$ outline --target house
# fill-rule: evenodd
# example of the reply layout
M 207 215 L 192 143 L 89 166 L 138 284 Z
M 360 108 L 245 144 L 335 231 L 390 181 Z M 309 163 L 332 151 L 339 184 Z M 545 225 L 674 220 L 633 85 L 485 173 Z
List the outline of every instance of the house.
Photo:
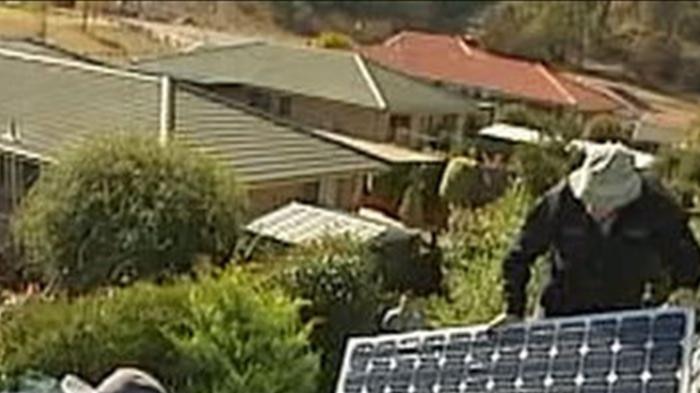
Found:
M 342 208 L 353 207 L 368 174 L 384 169 L 383 163 L 367 155 L 298 126 L 182 81 L 160 75 L 148 74 L 88 63 L 77 60 L 7 49 L 0 47 L 0 229 L 0 236 L 4 235 L 10 214 L 39 173 L 42 166 L 56 161 L 61 150 L 101 134 L 124 131 L 152 134 L 163 143 L 177 141 L 211 156 L 224 165 L 231 167 L 247 185 L 254 214 L 267 211 L 295 200 Z
M 452 132 L 462 130 L 468 113 L 477 107 L 472 99 L 381 66 L 354 52 L 274 44 L 261 41 L 254 41 L 235 45 L 199 49 L 188 53 L 154 59 L 137 64 L 138 69 L 164 74 L 193 83 L 212 91 L 308 126 L 380 143 L 391 143 L 418 149 L 433 147 Z
M 483 48 L 476 39 L 468 36 L 461 36 L 434 34 L 412 31 L 405 31 L 389 38 L 381 44 L 363 47 L 359 49 L 363 56 L 385 66 L 412 76 L 446 85 L 480 99 L 488 98 L 501 102 L 522 102 L 545 108 L 558 109 L 570 109 L 587 114 L 614 112 L 622 106 L 603 89 L 599 89 L 587 86 L 569 78 L 540 62 L 494 52 Z

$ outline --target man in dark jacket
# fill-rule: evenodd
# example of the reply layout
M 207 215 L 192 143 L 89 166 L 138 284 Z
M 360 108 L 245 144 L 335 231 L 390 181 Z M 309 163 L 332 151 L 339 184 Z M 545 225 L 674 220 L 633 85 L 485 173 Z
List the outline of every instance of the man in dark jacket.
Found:
M 503 263 L 503 272 L 506 312 L 493 321 L 493 325 L 518 321 L 524 317 L 526 302 L 526 290 L 532 264 L 539 256 L 549 252 L 551 262 L 550 276 L 539 301 L 545 316 L 561 316 L 608 311 L 640 307 L 644 293 L 651 283 L 666 274 L 670 277 L 672 288 L 696 287 L 700 278 L 700 251 L 696 241 L 688 227 L 686 216 L 657 182 L 637 172 L 634 166 L 634 157 L 624 145 L 607 144 L 589 150 L 582 166 L 545 194 L 527 216 L 525 223 Z

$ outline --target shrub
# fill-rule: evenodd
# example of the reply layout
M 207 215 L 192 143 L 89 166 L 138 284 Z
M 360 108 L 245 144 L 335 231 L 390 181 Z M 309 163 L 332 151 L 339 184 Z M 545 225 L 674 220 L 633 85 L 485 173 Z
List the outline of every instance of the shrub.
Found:
M 350 239 L 329 239 L 323 242 L 294 250 L 287 258 L 290 268 L 279 277 L 283 286 L 294 296 L 307 300 L 309 304 L 302 310 L 303 320 L 315 323 L 311 338 L 312 345 L 321 352 L 321 376 L 320 383 L 323 391 L 332 391 L 341 363 L 345 340 L 350 336 L 375 333 L 377 329 L 382 297 L 381 279 L 366 247 Z
M 631 138 L 630 130 L 624 127 L 622 123 L 614 117 L 610 115 L 599 115 L 590 120 L 583 135 L 585 138 L 597 142 L 604 142 L 608 141 L 617 142 L 629 142 Z
M 270 289 L 263 290 L 252 277 L 228 272 L 219 278 L 205 278 L 198 282 L 185 281 L 172 285 L 158 287 L 151 284 L 139 284 L 129 288 L 117 290 L 111 295 L 95 295 L 74 300 L 34 301 L 7 311 L 0 329 L 0 370 L 4 376 L 16 376 L 29 369 L 42 370 L 57 378 L 71 371 L 96 382 L 117 366 L 127 365 L 139 367 L 153 373 L 173 391 L 200 393 L 247 392 L 252 391 L 313 393 L 316 387 L 317 359 L 308 349 L 307 330 L 298 319 L 298 305 L 292 302 L 278 290 Z
M 694 204 L 694 200 L 700 195 L 700 153 L 697 149 L 685 150 L 666 149 L 662 151 L 655 163 L 653 170 L 665 183 L 680 203 L 686 207 L 690 207 Z
M 353 47 L 353 43 L 352 39 L 348 36 L 344 34 L 336 32 L 323 32 L 313 39 L 312 45 L 316 47 L 330 49 L 350 49 Z
M 554 143 L 543 146 L 535 146 L 527 145 L 519 146 L 515 151 L 513 157 L 513 165 L 518 178 L 522 181 L 525 188 L 531 195 L 539 195 L 554 185 L 559 181 L 573 168 L 573 164 L 579 159 L 578 155 L 567 152 L 562 144 L 558 143 Z
M 217 261 L 227 261 L 238 237 L 244 201 L 239 185 L 232 173 L 218 166 L 210 159 L 175 145 L 160 146 L 155 139 L 133 136 L 117 136 L 99 139 L 69 151 L 59 157 L 58 163 L 47 168 L 22 204 L 13 226 L 15 238 L 25 251 L 22 267 L 34 271 L 47 281 L 75 291 L 83 291 L 102 284 L 114 284 L 139 278 L 154 278 L 170 272 L 188 271 L 198 255 L 209 255 Z
M 531 107 L 519 104 L 511 104 L 503 107 L 497 117 L 498 121 L 517 126 L 524 127 L 540 131 L 547 135 L 560 137 L 564 140 L 568 140 L 579 137 L 582 131 L 582 125 L 576 112 L 570 111 L 566 111 L 559 113 L 542 109 L 535 107 Z
M 452 215 L 449 230 L 441 237 L 444 253 L 445 286 L 448 292 L 448 297 L 434 297 L 429 300 L 426 311 L 430 323 L 436 326 L 463 325 L 484 322 L 492 318 L 502 310 L 503 300 L 501 285 L 501 263 L 532 199 L 521 188 L 515 188 L 508 191 L 501 199 L 480 209 L 455 211 Z M 534 275 L 529 288 L 531 295 L 539 286 L 539 273 Z M 530 310 L 534 305 L 535 296 L 530 296 Z M 540 272 L 538 265 L 534 273 Z
M 498 121 L 512 125 L 517 126 L 535 129 L 540 129 L 542 125 L 542 114 L 523 105 L 515 104 L 504 106 L 498 114 L 497 117 Z

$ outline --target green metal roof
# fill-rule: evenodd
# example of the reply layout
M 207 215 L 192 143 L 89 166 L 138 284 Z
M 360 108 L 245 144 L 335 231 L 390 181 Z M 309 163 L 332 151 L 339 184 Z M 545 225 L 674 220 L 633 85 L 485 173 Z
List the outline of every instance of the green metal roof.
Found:
M 80 56 L 48 43 L 43 43 L 33 38 L 15 38 L 9 37 L 7 38 L 0 38 L 0 48 L 5 49 L 19 51 L 26 53 L 70 59 L 76 59 Z
M 61 149 L 102 133 L 125 131 L 158 134 L 160 114 L 160 78 L 76 61 L 24 54 L 0 49 L 0 135 L 11 129 L 18 131 L 18 141 L 0 137 L 0 147 L 44 159 L 54 159 Z M 253 183 L 309 178 L 352 172 L 362 172 L 384 168 L 379 161 L 296 127 L 259 114 L 239 104 L 235 104 L 181 83 L 175 83 L 175 126 L 171 137 L 204 152 L 233 167 L 246 182 Z
M 138 69 L 165 74 L 201 84 L 243 84 L 289 92 L 382 110 L 386 109 L 396 112 L 460 113 L 472 102 L 460 95 L 381 67 L 369 62 L 358 54 L 349 51 L 320 49 L 273 44 L 259 41 L 229 46 L 199 49 L 192 52 L 145 61 L 137 65 Z

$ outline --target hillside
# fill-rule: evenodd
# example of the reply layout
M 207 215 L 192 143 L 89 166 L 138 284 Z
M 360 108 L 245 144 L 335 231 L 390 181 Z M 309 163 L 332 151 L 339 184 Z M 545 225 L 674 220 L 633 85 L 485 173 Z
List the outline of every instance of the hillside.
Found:
M 502 2 L 488 9 L 484 19 L 482 37 L 489 46 L 507 52 L 590 70 L 668 91 L 700 93 L 700 1 L 655 1 L 635 2 L 606 0 L 581 2 Z
M 597 0 L 583 2 L 519 1 L 295 1 L 291 2 L 253 1 L 240 2 L 230 1 L 153 1 L 103 2 L 101 7 L 106 11 L 165 22 L 176 22 L 239 34 L 272 37 L 279 39 L 301 36 L 308 37 L 324 31 L 338 31 L 349 35 L 359 42 L 379 41 L 405 28 L 455 34 L 468 32 L 480 36 L 490 48 L 577 68 L 590 70 L 653 87 L 676 92 L 700 92 L 700 1 L 657 1 L 635 2 L 612 0 Z

